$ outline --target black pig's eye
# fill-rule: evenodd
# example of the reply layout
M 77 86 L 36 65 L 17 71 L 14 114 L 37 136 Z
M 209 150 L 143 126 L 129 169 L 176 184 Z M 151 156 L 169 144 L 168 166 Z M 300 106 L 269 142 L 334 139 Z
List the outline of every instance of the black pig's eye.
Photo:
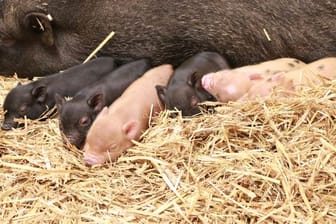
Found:
M 197 97 L 193 96 L 191 98 L 191 105 L 194 106 L 198 106 L 198 102 L 199 104 Z
M 90 118 L 86 116 L 82 117 L 79 121 L 79 125 L 83 127 L 85 127 L 90 125 Z

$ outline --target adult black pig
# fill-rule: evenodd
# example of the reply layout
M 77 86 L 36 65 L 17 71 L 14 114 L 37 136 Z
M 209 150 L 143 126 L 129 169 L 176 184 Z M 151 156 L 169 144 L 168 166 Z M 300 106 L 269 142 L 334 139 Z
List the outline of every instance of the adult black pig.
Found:
M 226 60 L 220 55 L 214 52 L 202 52 L 193 56 L 181 64 L 175 71 L 169 81 L 167 87 L 163 86 L 156 86 L 157 93 L 162 103 L 166 105 L 166 108 L 172 110 L 176 108 L 181 111 L 183 116 L 193 115 L 199 113 L 200 111 L 198 104 L 205 101 L 216 101 L 215 97 L 213 96 L 202 87 L 201 82 L 202 77 L 206 74 L 229 68 Z
M 88 86 L 79 92 L 69 101 L 65 101 L 65 99 L 58 95 L 56 95 L 56 103 L 59 114 L 59 121 L 60 129 L 71 144 L 75 145 L 77 148 L 81 148 L 85 141 L 87 132 L 93 122 L 100 111 L 106 106 L 108 106 L 121 95 L 126 88 L 135 80 L 141 76 L 152 66 L 148 59 L 141 59 L 124 65 L 113 71 L 109 74 L 91 85 Z
M 30 119 L 37 119 L 44 113 L 54 107 L 55 103 L 55 94 L 57 93 L 63 96 L 73 96 L 80 90 L 92 83 L 103 77 L 116 68 L 115 59 L 108 57 L 101 57 L 86 63 L 72 67 L 64 71 L 29 83 L 24 85 L 19 84 L 9 92 L 5 99 L 3 107 L 5 113 L 4 117 L 5 117 L 2 127 L 3 130 L 8 130 L 17 127 L 18 123 L 13 120 L 16 118 L 21 118 L 25 116 Z
M 308 62 L 327 56 L 336 56 L 336 35 L 334 30 L 336 22 L 336 1 L 326 0 L 286 0 L 270 1 L 248 0 L 214 0 L 210 1 L 194 0 L 168 0 L 164 1 L 142 0 L 64 0 L 60 1 L 44 0 L 5 0 L 0 2 L 0 74 L 11 74 L 16 72 L 21 76 L 35 75 L 39 76 L 53 73 L 83 61 L 87 56 L 112 30 L 117 33 L 101 53 L 125 60 L 132 58 L 151 57 L 154 61 L 154 65 L 161 63 L 170 63 L 177 65 L 198 52 L 203 51 L 216 51 L 225 56 L 233 67 L 256 63 L 282 57 L 293 57 Z

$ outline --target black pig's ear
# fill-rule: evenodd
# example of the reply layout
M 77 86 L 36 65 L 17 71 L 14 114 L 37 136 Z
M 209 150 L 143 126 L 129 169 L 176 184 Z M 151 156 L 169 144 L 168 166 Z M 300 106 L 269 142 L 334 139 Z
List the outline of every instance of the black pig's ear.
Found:
M 23 25 L 26 29 L 35 34 L 39 35 L 41 40 L 43 44 L 49 47 L 53 46 L 55 42 L 54 37 L 52 26 L 52 21 L 53 19 L 50 14 L 47 15 L 43 13 L 35 12 L 30 12 L 25 16 L 23 21 Z
M 105 104 L 104 97 L 103 93 L 96 93 L 90 97 L 87 102 L 90 108 L 91 108 L 95 111 L 94 112 L 98 113 L 104 108 Z
M 187 83 L 188 83 L 189 86 L 195 87 L 198 81 L 199 80 L 200 80 L 199 76 L 197 72 L 194 72 L 189 78 Z
M 19 81 L 16 87 L 21 86 L 22 86 L 22 83 L 20 82 Z
M 60 112 L 60 109 L 65 102 L 67 100 L 63 99 L 65 98 L 63 97 L 57 93 L 55 95 L 55 100 L 58 112 L 59 110 Z
M 167 87 L 159 85 L 157 85 L 155 86 L 157 93 L 157 94 L 162 104 L 165 104 L 165 97 L 167 89 Z
M 47 95 L 47 90 L 46 86 L 43 85 L 41 86 L 34 87 L 31 93 L 34 98 L 35 98 L 38 103 L 44 103 L 46 101 Z

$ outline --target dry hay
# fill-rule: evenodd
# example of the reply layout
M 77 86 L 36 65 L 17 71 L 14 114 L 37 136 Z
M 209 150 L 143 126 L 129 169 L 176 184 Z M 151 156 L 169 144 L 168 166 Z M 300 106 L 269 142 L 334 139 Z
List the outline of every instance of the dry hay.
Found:
M 245 103 L 232 103 L 217 108 L 218 113 L 185 119 L 178 117 L 174 119 L 168 118 L 167 113 L 162 113 L 159 118 L 145 134 L 143 140 L 125 154 L 116 162 L 93 167 L 83 166 L 81 152 L 74 149 L 69 150 L 62 146 L 57 119 L 41 122 L 26 120 L 24 129 L 7 132 L 0 131 L 0 167 L 1 171 L 0 213 L 1 223 L 200 223 L 336 223 L 336 150 L 335 111 L 336 83 L 331 82 L 323 86 L 303 89 L 297 97 L 279 100 L 275 96 L 264 101 L 258 100 Z M 7 91 L 16 84 L 15 80 L 1 78 L 1 104 Z M 1 123 L 3 119 L 3 111 L 0 115 Z

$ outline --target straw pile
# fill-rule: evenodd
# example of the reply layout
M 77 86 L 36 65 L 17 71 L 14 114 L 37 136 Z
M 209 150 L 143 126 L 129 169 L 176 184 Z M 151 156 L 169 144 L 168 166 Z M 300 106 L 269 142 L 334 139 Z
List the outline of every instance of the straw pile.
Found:
M 191 118 L 168 118 L 168 113 L 161 113 L 160 117 L 152 122 L 151 127 L 143 136 L 143 140 L 127 151 L 117 162 L 93 167 L 83 165 L 81 152 L 63 147 L 56 119 L 43 122 L 25 120 L 25 128 L 9 132 L 0 131 L 0 174 L 1 178 L 0 207 L 0 215 L 1 223 L 207 223 L 336 223 L 336 133 L 335 116 L 336 83 L 331 82 L 322 86 L 302 89 L 297 97 L 279 100 L 275 97 L 243 103 L 235 102 L 215 108 L 217 113 Z M 16 84 L 16 80 L 1 78 L 1 104 L 7 91 Z M 3 111 L 0 115 L 1 123 L 3 119 Z

